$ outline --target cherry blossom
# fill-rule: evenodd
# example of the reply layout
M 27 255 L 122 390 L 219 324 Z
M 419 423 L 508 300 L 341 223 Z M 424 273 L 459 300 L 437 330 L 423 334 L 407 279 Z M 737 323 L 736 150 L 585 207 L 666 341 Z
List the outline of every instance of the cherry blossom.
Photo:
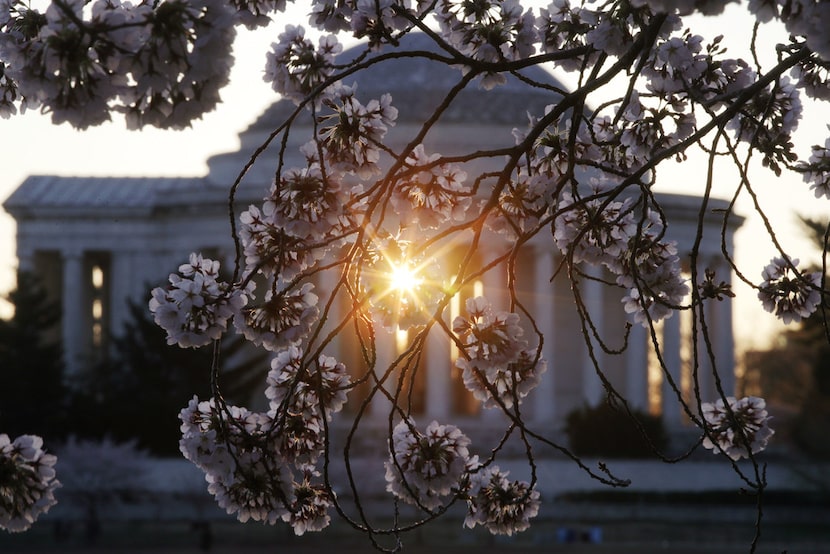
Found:
M 417 223 L 419 229 L 426 230 L 440 227 L 448 222 L 463 221 L 472 201 L 471 192 L 466 183 L 467 175 L 459 165 L 439 163 L 440 154 L 427 155 L 422 145 L 416 145 L 405 162 L 410 166 L 411 176 L 393 190 L 391 200 L 402 221 Z
M 727 397 L 726 404 L 722 398 L 713 403 L 702 403 L 702 414 L 708 426 L 708 431 L 703 440 L 703 446 L 717 454 L 722 452 L 733 460 L 749 457 L 749 451 L 753 454 L 763 451 L 774 432 L 768 425 L 770 418 L 766 410 L 766 402 L 761 398 L 750 396 L 737 400 L 733 397 Z
M 496 312 L 484 296 L 467 299 L 466 306 L 468 317 L 458 316 L 453 322 L 453 329 L 464 348 L 464 353 L 477 368 L 493 367 L 505 369 L 508 364 L 518 361 L 526 342 L 520 338 L 524 332 L 519 323 L 519 314 L 504 312 Z
M 570 191 L 564 191 L 557 209 L 558 215 L 554 223 L 554 238 L 558 247 L 563 254 L 571 255 L 575 263 L 586 262 L 596 265 L 602 264 L 614 269 L 620 268 L 620 259 L 627 250 L 629 240 L 636 232 L 637 225 L 629 200 L 618 201 L 602 198 L 579 200 L 575 199 Z
M 491 391 L 495 390 L 499 401 L 506 409 L 510 409 L 514 404 L 514 397 L 520 401 L 529 394 L 532 389 L 536 387 L 547 369 L 547 362 L 533 350 L 523 350 L 516 361 L 510 363 L 503 367 L 484 364 L 480 368 L 476 360 L 467 360 L 460 357 L 456 362 L 456 366 L 462 369 L 462 376 L 465 387 L 472 392 L 477 399 L 483 402 L 484 407 L 490 408 L 499 406 Z
M 205 258 L 193 252 L 190 257 L 190 263 L 181 265 L 178 274 L 171 274 L 169 278 L 170 285 L 166 288 L 157 287 L 153 290 L 149 306 L 157 324 L 166 330 L 168 344 L 177 344 L 182 347 L 199 347 L 219 338 L 226 331 L 228 321 L 246 305 L 252 285 L 244 290 L 234 288 L 219 279 L 219 262 Z
M 304 339 L 319 315 L 317 306 L 318 298 L 312 291 L 314 287 L 312 283 L 306 283 L 299 287 L 277 291 L 269 290 L 261 303 L 251 303 L 241 309 L 239 315 L 234 318 L 234 325 L 252 343 L 271 351 L 276 351 L 283 347 L 300 342 Z
M 301 349 L 295 346 L 290 346 L 277 354 L 271 363 L 271 370 L 268 374 L 267 381 L 266 396 L 270 401 L 272 409 L 281 410 L 283 402 L 289 402 L 298 407 L 287 411 L 298 411 L 297 408 L 307 405 L 314 409 L 324 409 L 328 417 L 341 410 L 346 401 L 349 381 L 345 366 L 329 356 L 320 355 L 315 362 L 306 360 Z
M 735 206 L 748 190 L 758 213 L 766 215 L 749 182 L 754 159 L 777 175 L 795 171 L 819 199 L 830 198 L 830 139 L 804 156 L 795 145 L 803 112 L 802 93 L 820 102 L 830 100 L 830 4 L 813 0 L 750 0 L 745 6 L 759 23 L 782 24 L 791 36 L 784 45 L 755 40 L 743 58 L 727 53 L 721 39 L 692 32 L 685 15 L 721 13 L 729 1 L 636 0 L 606 3 L 553 0 L 538 10 L 518 0 L 309 0 L 307 25 L 283 25 L 265 56 L 263 77 L 277 95 L 299 106 L 251 156 L 273 168 L 260 201 L 246 207 L 234 204 L 238 181 L 231 186 L 229 217 L 237 256 L 230 265 L 195 254 L 150 295 L 149 309 L 172 345 L 198 348 L 223 337 L 232 324 L 252 347 L 267 350 L 271 358 L 258 410 L 227 404 L 217 381 L 208 400 L 193 399 L 181 413 L 181 453 L 204 472 L 208 489 L 222 509 L 242 520 L 289 524 L 297 535 L 326 528 L 334 512 L 347 517 L 330 479 L 332 433 L 351 427 L 350 441 L 385 407 L 384 434 L 374 448 L 386 448 L 385 483 L 389 496 L 437 517 L 455 500 L 467 501 L 466 525 L 508 535 L 526 530 L 541 507 L 535 482 L 513 481 L 495 465 L 502 445 L 480 466 L 471 440 L 457 426 L 433 421 L 422 430 L 413 420 L 416 377 L 441 344 L 478 406 L 503 409 L 510 429 L 525 440 L 531 467 L 537 441 L 560 447 L 520 410 L 547 370 L 545 326 L 538 323 L 546 307 L 527 300 L 525 282 L 544 290 L 546 277 L 570 292 L 596 371 L 605 376 L 602 359 L 615 352 L 614 319 L 593 313 L 586 281 L 618 297 L 620 342 L 632 348 L 631 322 L 643 326 L 658 352 L 662 341 L 658 323 L 683 309 L 696 319 L 701 299 L 731 300 L 728 279 L 714 286 L 713 273 L 693 284 L 700 247 L 671 240 L 678 229 L 653 188 L 665 182 L 664 162 L 683 164 L 693 149 L 734 164 L 742 178 L 734 190 Z M 42 11 L 20 0 L 0 0 L 0 117 L 40 108 L 59 123 L 84 129 L 123 115 L 128 128 L 182 128 L 214 109 L 229 75 L 237 26 L 263 27 L 280 21 L 286 0 L 91 0 L 52 0 Z M 54 503 L 54 461 L 36 437 L 0 437 L 0 477 L 14 474 L 13 484 L 0 483 L 0 527 L 22 531 Z M 734 399 L 715 378 L 722 399 L 701 405 L 701 416 L 689 418 L 702 429 L 702 446 L 736 460 L 762 452 L 773 434 L 762 398 Z M 800 323 L 822 306 L 824 279 L 778 248 L 755 286 L 761 306 L 786 323 Z M 404 58 L 421 58 L 460 70 L 427 112 L 375 88 L 365 97 L 359 84 L 362 71 L 381 71 Z M 458 109 L 498 110 L 497 94 L 513 99 L 514 86 L 545 97 L 484 150 L 465 151 L 456 134 L 440 131 Z M 550 275 L 523 274 L 518 260 L 526 254 L 551 256 Z M 352 368 L 325 353 L 345 341 L 361 352 Z M 567 73 L 568 87 L 533 70 L 543 66 Z M 485 105 L 466 105 L 471 86 L 486 90 Z M 745 276 L 723 240 L 725 269 Z M 345 411 L 349 390 L 371 390 Z M 382 329 L 400 334 L 390 352 Z M 675 386 L 678 400 L 690 415 L 696 411 Z M 707 197 L 719 175 L 704 177 Z M 602 379 L 611 396 L 618 394 L 613 379 Z M 504 285 L 471 292 L 483 281 Z M 348 470 L 356 499 L 363 492 Z M 344 54 L 343 45 L 359 40 L 361 45 Z M 417 30 L 425 43 L 408 41 Z M 690 183 L 703 173 L 692 167 Z
M 219 407 L 214 399 L 200 402 L 196 396 L 180 414 L 182 435 L 180 448 L 185 457 L 204 471 L 209 493 L 213 495 L 218 505 L 229 514 L 235 514 L 240 522 L 249 520 L 274 523 L 288 514 L 287 499 L 291 493 L 292 477 L 290 467 L 277 461 L 281 459 L 275 449 L 277 444 L 268 437 L 273 423 L 270 417 L 235 406 Z
M 454 425 L 444 425 L 432 421 L 423 432 L 419 431 L 412 420 L 403 420 L 396 425 L 392 434 L 390 458 L 385 464 L 386 472 L 387 490 L 408 503 L 415 504 L 431 510 L 439 507 L 461 489 L 461 482 L 467 466 L 469 439 Z
M 461 52 L 474 59 L 489 62 L 522 59 L 532 55 L 535 50 L 536 33 L 534 18 L 530 10 L 525 11 L 517 0 L 506 0 L 498 1 L 484 0 L 474 6 L 468 3 L 454 0 L 440 0 L 436 7 L 436 15 L 439 21 L 444 38 Z M 481 86 L 488 89 L 506 82 L 505 76 L 495 72 L 486 72 L 482 79 Z
M 524 481 L 509 481 L 507 472 L 503 472 L 496 466 L 478 469 L 470 478 L 470 488 L 468 504 L 468 512 L 464 525 L 471 528 L 481 525 L 487 528 L 494 535 L 510 535 L 524 531 L 529 528 L 531 519 L 538 515 L 540 504 L 540 493 Z
M 372 99 L 364 106 L 356 97 L 356 87 L 341 86 L 330 98 L 326 98 L 324 105 L 331 112 L 321 116 L 321 124 L 319 136 L 325 159 L 336 170 L 357 174 L 360 178 L 367 179 L 379 173 L 380 150 L 378 146 L 383 140 L 389 126 L 394 125 L 398 112 L 392 105 L 391 95 L 385 94 L 379 99 Z
M 824 146 L 814 145 L 808 162 L 802 164 L 798 167 L 803 173 L 803 180 L 810 184 L 810 189 L 814 191 L 816 198 L 830 198 L 830 137 L 825 142 Z
M 297 102 L 302 101 L 331 75 L 334 70 L 333 66 L 335 57 L 343 49 L 333 34 L 321 37 L 317 49 L 305 35 L 305 29 L 301 26 L 287 25 L 284 32 L 278 36 L 279 42 L 272 44 L 272 51 L 267 54 L 267 59 L 264 80 L 271 83 L 274 91 Z
M 180 129 L 214 108 L 219 100 L 219 90 L 227 83 L 232 59 L 230 53 L 235 34 L 233 13 L 220 0 L 172 0 L 158 4 L 97 0 L 88 11 L 78 0 L 64 0 L 50 4 L 43 14 L 15 0 L 0 7 L 5 32 L 0 35 L 0 57 L 5 63 L 5 97 L 15 90 L 24 107 L 49 109 L 55 123 L 68 122 L 81 129 L 110 120 L 110 112 L 124 113 L 129 127 L 137 129 L 146 125 Z
M 821 274 L 818 272 L 802 273 L 798 271 L 799 260 L 782 257 L 778 257 L 771 260 L 762 273 L 764 279 L 759 287 L 758 296 L 766 311 L 773 313 L 785 323 L 796 323 L 810 316 L 817 308 L 821 302 Z
M 261 26 L 268 26 L 271 22 L 270 14 L 274 12 L 281 12 L 285 11 L 286 5 L 286 0 L 230 0 L 236 11 L 236 16 L 247 28 L 252 29 Z
M 57 458 L 43 449 L 43 439 L 34 435 L 22 435 L 12 440 L 5 434 L 0 434 L 0 528 L 10 532 L 21 532 L 26 530 L 43 514 L 56 504 L 54 493 L 60 485 L 54 468 Z
M 319 473 L 307 468 L 303 472 L 302 482 L 295 482 L 293 488 L 293 498 L 288 512 L 282 518 L 293 528 L 296 535 L 300 536 L 309 531 L 321 531 L 329 525 L 331 519 L 328 513 L 332 503 L 331 494 L 325 487 L 312 481 Z

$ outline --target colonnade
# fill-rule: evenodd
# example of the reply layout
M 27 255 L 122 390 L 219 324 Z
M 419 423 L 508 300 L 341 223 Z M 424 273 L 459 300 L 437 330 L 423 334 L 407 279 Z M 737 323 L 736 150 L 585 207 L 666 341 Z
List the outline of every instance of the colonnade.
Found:
M 668 428 L 681 427 L 685 419 L 670 380 L 688 399 L 692 393 L 688 384 L 691 367 L 689 330 L 682 311 L 663 321 L 657 329 L 661 353 L 668 377 L 657 375 L 661 380 L 660 398 L 655 401 L 654 394 L 654 355 L 649 332 L 637 323 L 630 328 L 625 350 L 620 355 L 608 355 L 595 346 L 593 353 L 569 343 L 584 339 L 567 283 L 553 284 L 551 279 L 558 261 L 550 249 L 531 244 L 520 269 L 525 291 L 523 299 L 532 310 L 536 324 L 544 336 L 543 353 L 549 368 L 528 402 L 524 413 L 537 422 L 561 421 L 568 411 L 585 403 L 594 405 L 601 401 L 605 392 L 595 367 L 610 368 L 609 380 L 626 397 L 633 408 L 660 412 Z M 105 260 L 105 321 L 110 335 L 119 333 L 129 317 L 127 299 L 146 303 L 146 285 L 162 281 L 170 269 L 183 260 L 181 253 L 167 252 L 161 255 L 143 252 L 85 251 L 79 247 L 49 252 L 55 260 L 38 269 L 39 252 L 33 249 L 19 252 L 21 270 L 48 271 L 60 266 L 60 279 L 51 280 L 53 289 L 58 283 L 62 314 L 62 332 L 67 376 L 78 372 L 91 357 L 93 316 L 90 305 L 93 284 L 90 272 L 90 259 Z M 435 328 L 428 339 L 424 369 L 423 418 L 445 421 L 454 416 L 454 386 L 452 372 L 452 344 L 439 330 Z M 735 384 L 731 301 L 710 299 L 704 302 L 704 314 L 712 350 L 723 389 L 731 394 Z M 596 279 L 582 279 L 579 286 L 585 309 L 590 313 L 593 324 L 600 333 L 623 336 L 624 322 L 620 317 L 622 292 L 603 283 L 600 274 L 592 270 Z M 697 376 L 702 400 L 711 400 L 715 393 L 711 362 L 700 338 Z M 484 275 L 484 294 L 503 310 L 507 307 L 506 282 L 500 273 L 491 271 Z M 378 340 L 378 368 L 388 367 L 398 354 L 395 340 Z M 498 416 L 497 410 L 479 410 L 478 417 L 484 421 Z M 388 410 L 379 402 L 374 409 L 380 414 Z M 529 335 L 530 346 L 536 346 L 536 340 Z
M 694 406 L 694 391 L 690 380 L 694 371 L 691 357 L 690 310 L 680 310 L 656 326 L 655 333 L 665 369 L 659 368 L 650 331 L 639 324 L 632 324 L 625 339 L 625 317 L 621 300 L 623 291 L 604 282 L 598 271 L 579 281 L 580 295 L 594 327 L 611 347 L 626 346 L 621 352 L 612 354 L 603 351 L 592 338 L 593 353 L 585 345 L 580 321 L 564 274 L 557 277 L 560 283 L 554 284 L 550 279 L 559 260 L 549 249 L 531 245 L 521 278 L 531 280 L 533 289 L 521 299 L 532 312 L 536 324 L 544 336 L 543 352 L 548 368 L 537 387 L 527 399 L 524 413 L 529 419 L 539 423 L 556 421 L 558 426 L 570 410 L 586 404 L 595 405 L 605 398 L 605 390 L 597 371 L 597 364 L 613 387 L 625 397 L 633 409 L 662 415 L 668 429 L 681 428 L 687 420 L 674 387 Z M 444 421 L 466 415 L 454 411 L 452 366 L 453 352 L 450 341 L 437 326 L 429 335 L 423 367 L 424 393 L 422 419 Z M 704 315 L 721 385 L 727 394 L 733 394 L 735 385 L 731 301 L 704 300 Z M 717 397 L 710 358 L 702 348 L 705 343 L 701 337 L 697 342 L 699 346 L 697 378 L 702 401 L 710 401 Z M 499 273 L 492 271 L 485 275 L 484 295 L 495 304 L 500 299 L 502 310 L 507 307 L 506 283 Z M 377 371 L 385 371 L 400 353 L 395 341 L 381 338 L 377 341 L 378 354 Z M 379 418 L 389 414 L 389 402 L 378 400 L 373 405 L 373 412 Z M 476 417 L 485 422 L 490 418 L 500 417 L 497 410 L 481 409 Z M 527 334 L 531 348 L 538 344 L 532 334 Z M 706 260 L 714 265 L 716 258 L 712 257 Z

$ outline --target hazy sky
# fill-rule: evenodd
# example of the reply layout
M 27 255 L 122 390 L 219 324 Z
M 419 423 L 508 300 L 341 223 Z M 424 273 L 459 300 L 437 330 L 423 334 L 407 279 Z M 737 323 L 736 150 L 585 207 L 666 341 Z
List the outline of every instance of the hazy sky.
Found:
M 198 176 L 206 173 L 205 161 L 212 154 L 237 150 L 237 134 L 250 124 L 277 97 L 261 77 L 264 64 L 264 54 L 284 25 L 280 24 L 269 30 L 253 35 L 242 30 L 245 39 L 237 41 L 231 84 L 223 92 L 224 103 L 187 131 L 159 131 L 150 129 L 139 132 L 126 131 L 122 120 L 85 131 L 77 131 L 67 126 L 52 126 L 48 117 L 37 113 L 29 113 L 0 121 L 0 200 L 4 200 L 29 174 L 89 175 Z M 829 214 L 828 200 L 816 200 L 797 175 L 778 180 L 769 172 L 758 172 L 763 205 L 772 212 L 775 224 L 781 227 L 786 248 L 796 257 L 811 258 L 810 245 L 803 240 L 795 223 L 795 212 L 812 215 Z M 759 281 L 761 269 L 776 252 L 761 237 L 764 231 L 757 217 L 752 218 L 749 204 L 743 204 L 738 211 L 750 217 L 736 237 L 738 260 L 750 277 Z M 758 325 L 760 309 L 753 290 L 738 288 L 735 331 L 744 348 L 764 344 L 757 337 L 775 329 L 773 323 Z M 0 210 L 0 291 L 6 291 L 13 286 L 15 268 L 13 219 Z M 830 112 L 828 105 L 807 107 L 798 143 L 799 155 L 807 155 L 811 144 L 823 143 Z M 691 28 L 707 37 L 728 31 L 727 43 L 733 45 L 730 51 L 734 56 L 743 51 L 738 46 L 742 38 L 739 22 L 746 21 L 740 8 L 730 8 L 725 16 L 708 23 L 705 29 Z M 661 180 L 661 189 L 693 194 L 703 181 L 703 168 L 684 163 L 681 172 Z M 734 175 L 718 175 L 722 193 L 727 194 L 737 182 Z M 297 24 L 304 21 L 289 16 L 285 21 Z

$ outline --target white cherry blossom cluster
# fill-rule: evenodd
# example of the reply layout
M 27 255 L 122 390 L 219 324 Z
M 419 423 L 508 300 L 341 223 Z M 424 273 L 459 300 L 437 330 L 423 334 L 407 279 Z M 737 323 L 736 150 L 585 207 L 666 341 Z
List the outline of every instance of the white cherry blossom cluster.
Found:
M 638 234 L 629 240 L 628 250 L 620 260 L 621 264 L 620 270 L 617 274 L 617 284 L 629 290 L 622 300 L 626 312 L 632 314 L 636 322 L 648 327 L 648 320 L 655 321 L 671 317 L 676 309 L 683 303 L 690 291 L 688 284 L 682 274 L 682 263 L 677 253 L 676 242 L 663 239 L 663 226 L 655 212 L 649 210 L 646 221 L 638 222 Z
M 778 257 L 771 260 L 762 273 L 763 281 L 759 287 L 758 296 L 765 310 L 774 314 L 786 324 L 799 322 L 813 314 L 822 302 L 822 278 L 820 272 L 803 272 L 798 269 L 799 260 L 782 257 Z
M 240 239 L 243 246 L 248 274 L 261 273 L 267 277 L 278 275 L 283 280 L 289 281 L 316 262 L 323 255 L 324 250 L 313 248 L 317 245 L 307 245 L 303 239 L 289 235 L 285 230 L 274 224 L 270 214 L 265 213 L 258 207 L 252 205 L 240 215 Z
M 764 155 L 764 163 L 780 174 L 779 163 L 795 160 L 795 155 L 791 153 L 791 134 L 796 128 L 802 112 L 802 105 L 796 85 L 787 77 L 783 77 L 780 81 L 772 85 L 770 90 L 754 95 L 737 117 L 732 120 L 731 125 L 739 140 L 749 142 Z
M 251 206 L 240 215 L 240 237 L 245 255 L 245 275 L 260 273 L 267 277 L 276 276 L 283 282 L 288 282 L 323 258 L 330 248 L 348 239 L 354 233 L 360 213 L 365 209 L 360 199 L 361 185 L 349 185 L 344 182 L 342 173 L 332 170 L 323 173 L 314 143 L 309 143 L 300 148 L 307 160 L 306 168 L 288 168 L 272 186 L 261 206 Z M 281 292 L 285 287 L 274 285 Z
M 666 37 L 659 42 L 642 74 L 647 80 L 645 87 L 680 114 L 686 112 L 685 101 L 690 99 L 697 102 L 713 101 L 719 96 L 732 93 L 743 89 L 755 80 L 756 75 L 743 60 L 723 57 L 718 38 L 704 49 L 704 38 L 687 30 L 680 36 L 672 35 Z
M 245 306 L 254 285 L 250 284 L 244 289 L 236 288 L 221 280 L 219 274 L 220 262 L 202 257 L 202 254 L 192 253 L 188 263 L 180 265 L 178 274 L 170 274 L 168 288 L 158 287 L 153 289 L 149 307 L 157 324 L 167 331 L 167 344 L 177 344 L 181 347 L 200 347 L 220 338 L 227 329 L 229 320 Z
M 8 118 L 16 113 L 17 109 L 15 102 L 18 97 L 17 85 L 11 78 L 6 75 L 6 65 L 0 60 L 0 118 Z
M 619 261 L 625 254 L 630 238 L 637 232 L 637 225 L 633 214 L 630 200 L 617 201 L 602 197 L 576 200 L 570 191 L 564 191 L 558 205 L 558 215 L 554 222 L 554 239 L 560 251 L 571 255 L 575 263 L 585 262 L 594 265 L 604 264 L 611 268 L 621 268 Z
M 414 148 L 406 159 L 408 174 L 392 192 L 391 201 L 401 220 L 417 224 L 418 229 L 427 230 L 439 228 L 447 221 L 463 221 L 472 202 L 472 193 L 466 182 L 467 175 L 460 165 L 451 163 L 440 163 L 440 154 L 427 154 L 421 143 Z
M 295 346 L 291 346 L 277 354 L 271 363 L 271 369 L 267 377 L 266 397 L 270 400 L 271 410 L 294 412 L 310 410 L 324 413 L 329 421 L 332 415 L 342 409 L 346 401 L 349 379 L 345 366 L 332 357 L 321 355 L 313 362 L 306 360 L 301 349 Z
M 540 493 L 528 483 L 523 481 L 509 481 L 507 472 L 503 472 L 496 466 L 478 468 L 471 474 L 468 504 L 468 513 L 465 519 L 464 526 L 471 528 L 481 524 L 493 535 L 510 535 L 527 530 L 530 525 L 530 520 L 537 516 L 540 506 Z
M 384 43 L 392 42 L 393 33 L 408 28 L 411 22 L 404 14 L 414 17 L 422 16 L 431 3 L 424 0 L 418 0 L 413 10 L 411 0 L 312 0 L 310 23 L 319 30 L 329 32 L 349 32 L 357 38 L 367 38 L 371 47 L 376 48 Z
M 275 448 L 275 442 L 268 439 L 272 422 L 268 417 L 241 407 L 231 406 L 219 407 L 214 400 L 201 401 L 195 396 L 180 414 L 182 437 L 180 441 L 180 450 L 186 458 L 204 471 L 209 491 L 220 506 L 243 522 L 250 520 L 273 523 L 287 516 L 289 512 L 286 506 L 291 493 L 292 477 L 289 466 L 276 463 L 279 457 L 268 455 L 267 451 Z
M 267 53 L 264 80 L 271 83 L 275 92 L 298 103 L 304 100 L 333 73 L 335 56 L 342 51 L 342 45 L 339 44 L 335 35 L 327 35 L 320 37 L 318 46 L 316 48 L 311 40 L 305 37 L 305 30 L 303 26 L 287 25 L 284 32 L 278 36 L 278 42 L 272 43 L 272 51 Z
M 465 357 L 479 366 L 492 366 L 505 368 L 507 364 L 517 361 L 527 344 L 522 338 L 523 332 L 518 314 L 494 310 L 490 302 L 483 296 L 467 299 L 465 306 L 468 316 L 457 316 L 453 322 L 453 330 L 463 348 Z
M 598 193 L 595 198 L 577 199 L 567 190 L 562 196 L 558 208 L 559 214 L 554 223 L 554 238 L 563 255 L 571 255 L 575 263 L 584 262 L 594 266 L 603 266 L 616 276 L 616 283 L 627 291 L 622 300 L 626 312 L 633 315 L 634 321 L 648 327 L 649 322 L 671 317 L 675 309 L 683 303 L 690 289 L 682 275 L 682 263 L 677 253 L 676 242 L 664 239 L 664 225 L 657 213 L 647 208 L 644 216 L 639 215 L 630 199 L 614 200 Z
M 57 460 L 56 456 L 46 453 L 43 447 L 43 440 L 37 435 L 21 435 L 13 440 L 6 434 L 0 434 L 0 528 L 10 532 L 21 532 L 26 530 L 43 514 L 56 504 L 54 493 L 57 488 L 61 486 L 57 479 L 54 467 Z
M 547 371 L 547 361 L 533 349 L 521 350 L 516 360 L 505 365 L 478 364 L 477 360 L 467 360 L 460 357 L 455 364 L 462 369 L 462 378 L 465 386 L 485 408 L 492 408 L 499 407 L 498 399 L 506 409 L 511 409 L 515 403 L 528 395 L 539 383 L 543 374 Z M 495 398 L 492 391 L 496 392 Z
M 710 15 L 719 13 L 723 10 L 725 5 L 736 0 L 631 0 L 632 6 L 647 6 L 656 12 L 661 13 L 670 13 L 677 12 L 684 15 L 699 12 Z
M 814 145 L 812 148 L 812 153 L 808 161 L 799 165 L 799 170 L 803 172 L 803 180 L 810 184 L 810 188 L 814 191 L 816 198 L 824 197 L 830 199 L 830 137 L 825 142 L 824 146 Z
M 579 3 L 572 6 L 570 0 L 553 0 L 547 7 L 540 10 L 540 15 L 536 20 L 542 51 L 546 53 L 554 53 L 564 50 L 582 50 L 588 46 L 587 34 L 597 23 L 597 13 Z M 569 58 L 559 63 L 563 69 L 575 71 L 588 59 L 592 59 L 593 55 L 589 53 Z
M 535 53 L 537 33 L 535 27 L 535 19 L 531 10 L 525 10 L 518 0 L 482 0 L 474 4 L 468 2 L 455 0 L 439 0 L 436 6 L 436 16 L 440 24 L 443 37 L 463 54 L 473 59 L 493 63 L 524 59 Z M 506 82 L 506 77 L 500 72 L 487 71 L 482 79 L 481 86 L 487 90 Z
M 281 448 L 280 434 L 284 432 L 276 424 L 273 412 L 265 414 L 230 405 L 218 406 L 214 399 L 202 401 L 195 397 L 180 414 L 182 435 L 180 448 L 184 456 L 204 471 L 209 491 L 228 514 L 234 514 L 242 522 L 251 520 L 272 524 L 281 521 L 289 523 L 297 535 L 326 528 L 330 520 L 328 513 L 332 498 L 319 481 L 319 472 L 304 460 L 291 458 L 289 453 Z
M 487 407 L 503 406 L 508 410 L 521 400 L 539 383 L 541 376 L 547 369 L 547 363 L 537 350 L 527 348 L 527 342 L 521 338 L 523 334 L 518 314 L 496 311 L 485 297 L 475 297 L 466 301 L 467 317 L 459 316 L 453 321 L 453 331 L 457 334 L 459 343 L 463 346 L 463 355 L 456 360 L 456 366 L 462 370 L 462 380 L 469 391 Z
M 323 240 L 349 228 L 349 206 L 355 191 L 359 192 L 360 188 L 343 184 L 339 175 L 324 175 L 319 163 L 311 163 L 307 168 L 293 168 L 283 172 L 280 180 L 271 187 L 270 193 L 263 205 L 263 213 L 269 217 L 269 222 L 289 235 L 311 243 Z
M 0 5 L 0 58 L 5 64 L 4 100 L 16 93 L 24 109 L 42 107 L 51 112 L 54 123 L 68 122 L 82 129 L 109 120 L 111 111 L 124 113 L 130 128 L 140 128 L 146 125 L 181 129 L 214 108 L 219 101 L 219 90 L 227 84 L 232 58 L 230 53 L 235 34 L 233 12 L 221 0 L 170 0 L 158 3 L 143 1 L 136 4 L 114 0 L 97 0 L 89 4 L 80 0 L 56 0 L 41 14 L 20 0 L 7 1 Z M 2 113 L 14 113 L 7 103 Z
M 500 195 L 497 211 L 493 212 L 488 221 L 489 227 L 496 232 L 508 235 L 521 236 L 535 230 L 548 211 L 549 203 L 548 197 L 549 187 L 549 180 L 545 175 L 537 173 L 530 176 L 523 172 L 510 181 Z
M 270 15 L 276 12 L 281 12 L 285 11 L 286 5 L 286 0 L 229 0 L 236 12 L 236 16 L 240 22 L 250 29 L 269 25 L 272 21 Z
M 767 412 L 765 401 L 761 398 L 750 396 L 738 399 L 728 396 L 726 404 L 722 398 L 713 403 L 702 403 L 702 414 L 707 424 L 707 431 L 702 443 L 705 448 L 710 449 L 716 454 L 723 453 L 735 461 L 757 453 L 764 449 L 774 432 L 769 426 L 770 417 Z
M 512 535 L 527 529 L 540 508 L 540 494 L 526 482 L 507 480 L 507 474 L 494 465 L 486 467 L 480 464 L 477 456 L 470 456 L 468 449 L 470 441 L 456 426 L 432 422 L 421 432 L 410 418 L 399 422 L 394 428 L 390 444 L 390 458 L 385 462 L 387 490 L 402 500 L 428 511 L 433 511 L 448 504 L 453 498 L 464 498 L 467 504 L 467 515 L 464 522 L 465 527 L 485 526 L 492 534 Z
M 305 283 L 298 287 L 279 290 L 269 289 L 261 303 L 252 299 L 234 318 L 234 326 L 252 343 L 271 351 L 277 351 L 287 346 L 301 342 L 310 330 L 314 322 L 318 319 L 319 311 L 317 307 L 318 297 L 311 291 L 315 286 L 311 283 Z
M 651 109 L 640 102 L 639 94 L 635 91 L 631 96 L 630 100 L 623 113 L 623 120 L 622 130 L 619 137 L 620 145 L 624 150 L 629 163 L 639 166 L 645 163 L 657 152 L 672 147 L 692 134 L 695 124 L 695 118 L 693 113 L 672 109 Z
M 394 125 L 398 112 L 392 105 L 391 95 L 385 94 L 379 99 L 370 100 L 365 106 L 356 98 L 356 85 L 353 86 L 341 86 L 334 92 L 323 100 L 323 106 L 329 110 L 320 116 L 319 140 L 323 151 L 324 160 L 332 169 L 345 173 L 353 173 L 362 179 L 368 179 L 380 173 L 380 147 L 389 127 Z
M 820 0 L 750 0 L 750 6 L 760 18 L 780 17 L 788 31 L 794 35 L 805 37 L 806 45 L 824 60 L 830 60 L 830 39 L 824 30 L 827 22 L 830 17 L 830 6 Z
M 429 510 L 433 510 L 444 504 L 461 490 L 469 459 L 468 446 L 470 442 L 469 438 L 453 425 L 442 425 L 435 421 L 431 422 L 424 431 L 419 431 L 412 420 L 403 420 L 394 427 L 391 439 L 389 459 L 385 462 L 386 472 L 387 490 L 407 503 L 418 505 Z

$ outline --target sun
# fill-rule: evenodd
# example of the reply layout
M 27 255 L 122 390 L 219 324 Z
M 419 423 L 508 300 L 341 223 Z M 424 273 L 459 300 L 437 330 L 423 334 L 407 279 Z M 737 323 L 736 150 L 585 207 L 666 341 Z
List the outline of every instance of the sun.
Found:
M 399 293 L 414 293 L 423 282 L 423 278 L 419 276 L 417 270 L 406 264 L 390 264 L 389 281 L 391 291 L 395 291 Z

